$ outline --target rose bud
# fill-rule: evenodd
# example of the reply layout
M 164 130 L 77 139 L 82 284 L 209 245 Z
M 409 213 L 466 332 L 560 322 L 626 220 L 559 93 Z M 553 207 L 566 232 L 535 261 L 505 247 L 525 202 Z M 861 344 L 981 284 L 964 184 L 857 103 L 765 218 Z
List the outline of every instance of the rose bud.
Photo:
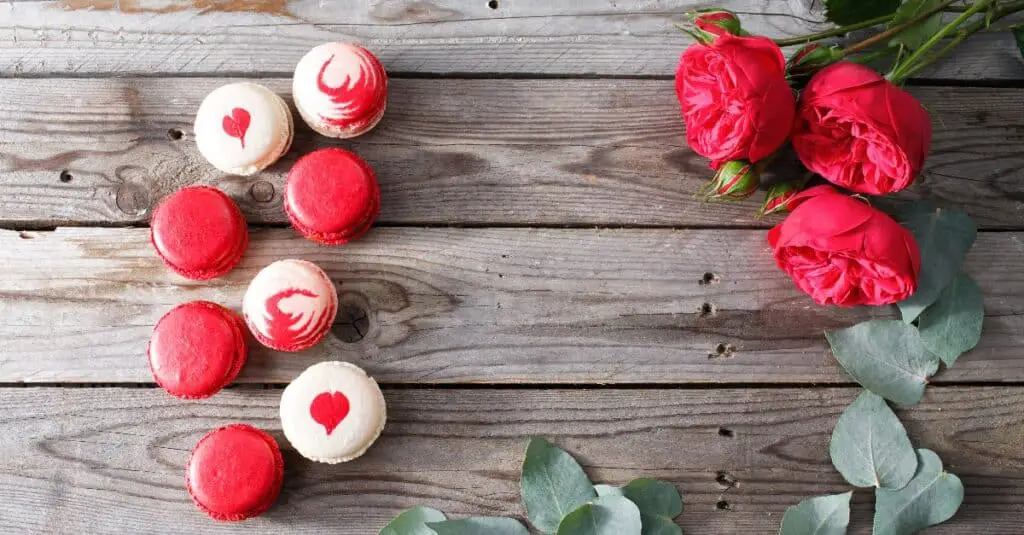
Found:
M 813 43 L 803 47 L 795 54 L 791 57 L 787 63 L 787 74 L 792 78 L 797 78 L 807 76 L 813 74 L 819 70 L 842 59 L 844 55 L 842 48 L 836 45 L 824 47 L 817 43 Z
M 904 300 L 916 291 L 920 272 L 921 257 L 917 242 L 910 232 L 886 214 L 863 201 L 843 194 L 826 185 L 812 188 L 797 194 L 794 199 L 797 205 L 791 214 L 781 223 L 769 231 L 768 240 L 779 268 L 789 275 L 800 289 L 811 296 L 817 304 L 845 306 L 892 304 Z
M 779 47 L 770 39 L 763 37 L 739 37 L 725 32 L 709 45 L 693 44 L 682 54 L 676 74 L 676 89 L 686 126 L 687 142 L 694 151 L 717 162 L 744 159 L 755 163 L 776 151 L 788 139 L 795 113 L 795 98 L 785 77 L 785 60 Z
M 794 202 L 800 190 L 800 183 L 797 181 L 789 181 L 772 185 L 767 192 L 765 200 L 757 214 L 758 218 L 777 213 L 791 212 L 798 203 Z
M 816 74 L 804 89 L 793 130 L 792 143 L 800 159 L 807 168 L 835 184 L 859 193 L 879 195 L 900 191 L 909 186 L 922 170 L 930 145 L 932 129 L 928 113 L 913 96 L 886 80 L 872 69 L 854 63 L 840 62 L 827 67 Z
M 742 200 L 756 192 L 760 184 L 760 172 L 754 165 L 747 161 L 737 160 L 726 162 L 719 167 L 714 178 L 702 188 L 700 194 L 705 201 L 725 201 Z
M 725 33 L 736 35 L 743 35 L 740 20 L 734 13 L 723 9 L 710 8 L 697 10 L 686 14 L 695 27 L 694 31 L 690 32 L 700 43 L 707 44 L 712 42 L 719 36 Z

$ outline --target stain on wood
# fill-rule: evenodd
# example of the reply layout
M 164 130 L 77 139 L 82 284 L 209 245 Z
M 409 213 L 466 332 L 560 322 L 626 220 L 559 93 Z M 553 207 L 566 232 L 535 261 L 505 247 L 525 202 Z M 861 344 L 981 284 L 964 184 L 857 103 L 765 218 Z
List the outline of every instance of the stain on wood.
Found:
M 290 0 L 58 0 L 56 5 L 62 9 L 71 11 L 82 10 L 115 11 L 127 14 L 164 14 L 195 9 L 199 14 L 215 12 L 268 14 L 286 17 L 293 17 L 287 6 Z

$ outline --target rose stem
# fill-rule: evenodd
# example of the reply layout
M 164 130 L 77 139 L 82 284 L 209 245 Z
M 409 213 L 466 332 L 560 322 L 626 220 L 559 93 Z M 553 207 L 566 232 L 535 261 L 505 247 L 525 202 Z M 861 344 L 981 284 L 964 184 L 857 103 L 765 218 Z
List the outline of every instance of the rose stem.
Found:
M 891 72 L 887 77 L 891 81 L 898 84 L 904 79 L 915 65 L 922 60 L 927 52 L 972 16 L 991 5 L 996 0 L 980 0 L 962 13 L 949 24 L 945 26 L 932 36 Z M 961 34 L 954 42 L 953 47 L 967 37 Z M 947 44 L 942 53 L 946 53 L 953 48 Z M 989 21 L 983 21 L 983 26 Z
M 776 44 L 781 47 L 808 43 L 830 37 L 839 36 L 857 30 L 866 28 L 887 22 L 893 18 L 894 14 L 889 14 L 846 26 L 839 27 L 823 31 L 802 36 L 775 40 Z
M 845 47 L 844 52 L 848 55 L 866 49 L 878 43 L 886 40 L 941 11 L 957 0 L 945 0 L 934 8 L 911 19 L 899 25 L 895 26 L 855 44 Z M 975 4 L 975 6 L 989 3 L 994 0 L 982 0 L 979 4 Z

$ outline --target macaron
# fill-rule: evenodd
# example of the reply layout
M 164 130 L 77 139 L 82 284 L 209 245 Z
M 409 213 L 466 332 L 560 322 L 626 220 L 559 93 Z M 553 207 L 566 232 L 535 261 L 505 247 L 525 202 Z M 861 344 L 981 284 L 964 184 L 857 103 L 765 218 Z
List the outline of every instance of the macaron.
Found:
M 277 442 L 268 434 L 254 427 L 243 424 L 233 424 L 210 432 L 200 439 L 191 454 L 186 467 L 186 488 L 194 503 L 213 519 L 220 521 L 239 521 L 260 515 L 271 507 L 279 495 L 283 481 L 283 459 Z
M 204 280 L 221 276 L 232 270 L 240 260 L 248 245 L 248 231 L 245 218 L 236 204 L 225 194 L 216 188 L 208 186 L 190 186 L 182 189 L 164 198 L 153 211 L 151 218 L 151 241 L 158 255 L 172 270 L 189 279 Z
M 270 89 L 256 83 L 242 82 L 221 86 L 210 93 L 199 106 L 195 121 L 195 138 L 200 153 L 216 168 L 227 173 L 244 176 L 252 175 L 270 166 L 288 151 L 292 143 L 294 130 L 292 114 L 286 102 Z
M 147 349 L 148 361 L 155 380 L 168 393 L 183 399 L 198 399 L 212 396 L 236 378 L 247 359 L 247 349 L 243 333 L 245 327 L 242 318 L 229 309 L 218 304 L 206 301 L 194 301 L 177 306 L 165 314 L 156 324 Z
M 326 245 L 338 245 L 360 237 L 369 230 L 380 209 L 380 195 L 378 183 L 371 167 L 357 155 L 339 148 L 325 148 L 305 155 L 294 164 L 287 177 L 283 195 L 285 210 L 294 228 L 307 239 Z
M 320 45 L 309 51 L 298 63 L 293 78 L 293 97 L 297 108 L 304 121 L 315 131 L 325 136 L 339 138 L 355 137 L 371 130 L 381 119 L 385 111 L 387 98 L 387 75 L 381 63 L 373 53 L 358 45 L 341 42 L 333 42 Z
M 378 384 L 360 368 L 346 362 L 326 361 L 309 367 L 285 388 L 281 399 L 280 414 L 285 437 L 300 454 L 311 460 L 332 464 L 347 462 L 362 456 L 379 437 L 386 423 L 386 404 Z
M 274 262 L 261 270 L 252 280 L 243 298 L 243 313 L 246 323 L 256 339 L 265 346 L 281 351 L 294 352 L 301 351 L 319 343 L 333 324 L 337 311 L 338 299 L 336 290 L 332 282 L 320 268 L 314 264 L 303 260 L 288 259 Z

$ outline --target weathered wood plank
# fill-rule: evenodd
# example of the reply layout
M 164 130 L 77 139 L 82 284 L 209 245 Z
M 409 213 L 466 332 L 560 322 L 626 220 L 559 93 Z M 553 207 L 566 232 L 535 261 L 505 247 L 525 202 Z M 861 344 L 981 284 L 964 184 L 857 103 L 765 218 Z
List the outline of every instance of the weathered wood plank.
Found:
M 0 7 L 0 72 L 6 75 L 67 74 L 289 73 L 304 52 L 323 41 L 355 39 L 373 48 L 392 72 L 641 75 L 671 75 L 680 52 L 689 44 L 689 39 L 673 27 L 685 20 L 685 11 L 714 4 L 739 11 L 749 32 L 785 38 L 823 29 L 820 3 L 807 1 L 749 0 L 631 2 L 518 0 L 513 1 L 399 0 L 372 2 L 365 0 L 280 0 L 240 3 L 187 0 L 64 0 L 52 1 L 12 1 Z M 954 55 L 924 75 L 931 78 L 972 80 L 987 79 L 1020 80 L 1024 75 L 1023 62 L 1008 33 L 975 36 Z
M 872 312 L 817 307 L 772 265 L 763 231 L 456 229 L 379 228 L 360 241 L 338 248 L 319 247 L 285 228 L 256 231 L 240 267 L 224 278 L 205 283 L 188 282 L 165 269 L 150 247 L 147 229 L 60 228 L 55 232 L 0 232 L 0 317 L 0 381 L 151 382 L 144 355 L 151 327 L 172 305 L 194 299 L 210 299 L 237 308 L 247 285 L 258 269 L 279 258 L 298 257 L 319 263 L 337 283 L 343 314 L 326 342 L 301 354 L 272 353 L 253 343 L 253 355 L 240 380 L 247 382 L 286 382 L 305 367 L 328 357 L 355 361 L 388 383 L 517 382 L 562 383 L 689 383 L 693 382 L 828 383 L 849 381 L 826 351 L 822 330 L 854 324 Z M 937 377 L 938 381 L 1024 381 L 1024 273 L 1024 233 L 982 233 L 966 267 L 985 290 L 986 331 L 980 346 Z
M 711 176 L 705 162 L 687 149 L 671 80 L 407 80 L 393 81 L 389 110 L 382 125 L 371 134 L 342 144 L 359 152 L 376 168 L 382 185 L 383 222 L 400 224 L 647 225 L 767 225 L 752 218 L 758 201 L 727 205 L 705 205 L 693 199 L 692 192 Z M 31 79 L 0 80 L 0 221 L 9 225 L 134 224 L 145 222 L 152 204 L 181 186 L 194 183 L 215 183 L 237 199 L 252 223 L 285 223 L 279 195 L 286 171 L 298 155 L 333 142 L 312 134 L 303 124 L 291 154 L 269 171 L 251 179 L 226 176 L 215 170 L 197 153 L 191 133 L 193 114 L 206 93 L 227 79 L 136 78 L 132 79 L 69 79 L 43 84 Z M 929 169 L 912 194 L 960 204 L 986 228 L 1024 228 L 1024 153 L 1021 149 L 1024 89 L 913 88 L 935 117 L 935 135 Z M 274 89 L 287 94 L 288 80 L 265 80 Z M 171 130 L 183 133 L 180 140 L 168 135 Z
M 0 390 L 0 454 L 0 522 L 6 530 L 55 533 L 158 533 L 240 533 L 244 532 L 374 534 L 399 510 L 418 504 L 435 506 L 458 518 L 469 514 L 524 516 L 519 500 L 518 477 L 527 436 L 544 435 L 576 454 L 594 481 L 620 483 L 639 476 L 663 478 L 679 486 L 684 498 L 683 528 L 687 534 L 761 534 L 775 532 L 785 508 L 809 496 L 849 490 L 829 462 L 827 442 L 837 416 L 856 395 L 856 389 L 632 390 L 386 390 L 390 421 L 381 439 L 361 460 L 332 466 L 307 462 L 286 445 L 277 420 L 278 390 L 233 388 L 203 402 L 182 402 L 154 389 L 4 389 Z M 951 522 L 929 530 L 928 534 L 1017 533 L 1024 508 L 1024 463 L 1019 450 L 1020 429 L 1024 428 L 1024 391 L 1018 388 L 932 388 L 920 406 L 900 412 L 915 444 L 935 450 L 967 486 L 963 508 Z M 192 506 L 184 489 L 183 465 L 193 444 L 207 430 L 241 420 L 270 430 L 285 446 L 286 480 L 281 500 L 265 517 L 237 525 L 214 524 Z M 857 492 L 852 534 L 870 533 L 870 493 Z

